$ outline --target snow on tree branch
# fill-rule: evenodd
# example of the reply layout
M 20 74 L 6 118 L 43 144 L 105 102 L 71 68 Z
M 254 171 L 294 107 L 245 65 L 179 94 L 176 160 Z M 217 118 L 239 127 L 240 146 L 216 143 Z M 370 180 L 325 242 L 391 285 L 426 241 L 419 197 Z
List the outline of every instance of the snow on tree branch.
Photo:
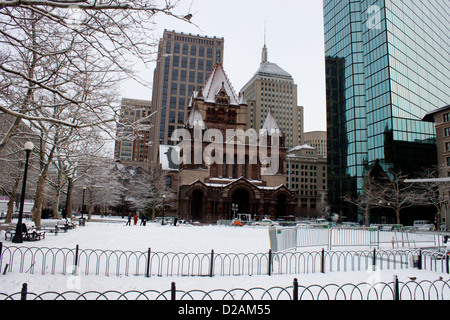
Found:
M 22 121 L 37 122 L 47 122 L 74 128 L 83 128 L 90 127 L 104 131 L 111 135 L 112 123 L 116 121 L 119 109 L 118 96 L 118 87 L 121 81 L 128 78 L 138 79 L 132 67 L 137 58 L 145 63 L 154 60 L 158 42 L 153 35 L 155 14 L 164 14 L 187 21 L 183 16 L 178 16 L 172 13 L 178 2 L 166 1 L 123 0 L 63 1 L 14 0 L 12 1 L 0 1 L 0 110 L 16 119 L 0 142 L 0 152 L 14 134 Z

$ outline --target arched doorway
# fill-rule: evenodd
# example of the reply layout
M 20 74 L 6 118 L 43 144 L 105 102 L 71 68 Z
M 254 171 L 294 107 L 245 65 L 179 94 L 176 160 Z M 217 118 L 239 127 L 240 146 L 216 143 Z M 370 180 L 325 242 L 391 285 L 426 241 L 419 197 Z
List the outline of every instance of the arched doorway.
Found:
M 280 193 L 277 197 L 276 218 L 277 216 L 277 218 L 281 217 L 286 216 L 288 215 L 287 210 L 287 199 L 286 194 L 282 193 Z
M 200 190 L 196 190 L 192 193 L 191 208 L 191 215 L 192 219 L 202 219 L 203 217 L 203 200 L 204 196 L 202 191 Z
M 238 205 L 238 209 L 236 213 L 245 213 L 249 214 L 253 213 L 251 211 L 249 202 L 250 198 L 250 194 L 246 189 L 240 188 L 233 192 L 232 197 L 232 203 Z M 231 213 L 234 214 L 234 212 Z

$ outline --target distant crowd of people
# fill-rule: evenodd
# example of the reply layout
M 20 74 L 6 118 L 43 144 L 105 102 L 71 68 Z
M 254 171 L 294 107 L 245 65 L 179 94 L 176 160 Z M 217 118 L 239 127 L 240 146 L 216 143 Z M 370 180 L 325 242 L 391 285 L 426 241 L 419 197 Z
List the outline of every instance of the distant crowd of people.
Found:
M 130 212 L 128 215 L 128 219 L 126 225 L 131 225 L 131 221 L 133 218 L 134 224 L 135 225 L 137 225 L 138 219 L 138 217 L 136 213 L 134 213 L 134 214 Z M 141 226 L 145 226 L 148 220 L 146 215 L 141 215 L 141 220 L 140 224 Z

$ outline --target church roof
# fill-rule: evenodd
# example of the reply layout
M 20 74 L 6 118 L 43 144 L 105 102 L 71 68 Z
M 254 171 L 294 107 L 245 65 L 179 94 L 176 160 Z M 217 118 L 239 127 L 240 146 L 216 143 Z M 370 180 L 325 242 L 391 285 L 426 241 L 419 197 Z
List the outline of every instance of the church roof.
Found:
M 269 113 L 267 115 L 266 119 L 262 128 L 263 132 L 264 130 L 266 131 L 268 135 L 270 135 L 275 132 L 276 132 L 279 134 L 280 134 L 280 130 L 278 126 L 275 118 L 272 114 L 270 110 Z
M 200 112 L 197 108 L 194 107 L 190 112 L 187 120 L 187 124 L 188 128 L 193 128 L 198 125 L 200 125 L 203 130 L 207 128 L 206 127 L 202 116 Z
M 230 98 L 230 105 L 239 105 L 239 100 L 221 64 L 216 64 L 216 65 L 208 79 L 202 91 L 205 102 L 209 102 L 214 103 L 216 96 L 222 88 L 222 85 Z

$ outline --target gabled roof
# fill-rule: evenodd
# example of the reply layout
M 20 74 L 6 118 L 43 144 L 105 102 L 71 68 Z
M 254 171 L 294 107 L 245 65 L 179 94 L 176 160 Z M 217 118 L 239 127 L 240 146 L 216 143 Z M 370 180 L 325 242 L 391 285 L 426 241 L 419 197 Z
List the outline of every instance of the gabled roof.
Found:
M 273 135 L 271 134 L 276 132 L 276 133 L 280 134 L 280 130 L 278 126 L 275 118 L 272 114 L 270 110 L 269 111 L 266 118 L 266 119 L 262 128 L 262 131 L 268 133 L 266 134 L 270 136 Z
M 230 98 L 230 105 L 239 105 L 239 100 L 236 94 L 233 89 L 231 84 L 221 64 L 216 64 L 216 65 L 208 79 L 202 91 L 203 96 L 206 103 L 207 102 L 214 103 L 216 96 L 223 87 Z
M 199 110 L 195 107 L 189 112 L 189 115 L 187 121 L 187 127 L 192 129 L 193 128 L 199 124 L 204 131 L 206 128 L 203 118 Z

